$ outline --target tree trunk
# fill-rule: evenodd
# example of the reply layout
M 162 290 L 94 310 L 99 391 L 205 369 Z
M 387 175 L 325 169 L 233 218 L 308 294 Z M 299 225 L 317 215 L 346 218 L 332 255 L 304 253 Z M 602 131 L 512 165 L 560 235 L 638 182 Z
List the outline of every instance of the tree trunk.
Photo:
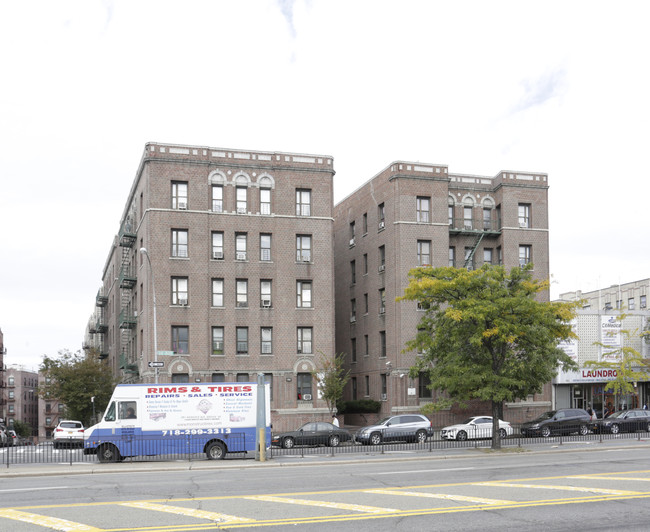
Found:
M 502 402 L 492 401 L 492 444 L 491 448 L 495 450 L 501 449 L 501 441 L 500 430 L 499 422 L 503 406 Z

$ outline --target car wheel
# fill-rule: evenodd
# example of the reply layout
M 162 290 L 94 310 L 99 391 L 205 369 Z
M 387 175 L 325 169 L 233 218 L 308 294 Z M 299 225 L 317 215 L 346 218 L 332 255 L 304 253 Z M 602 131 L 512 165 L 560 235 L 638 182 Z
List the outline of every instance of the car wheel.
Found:
M 427 435 L 426 431 L 422 430 L 418 430 L 416 434 L 416 442 L 420 444 L 425 443 L 427 439 Z
M 589 431 L 587 426 L 585 425 L 580 425 L 579 430 L 579 434 L 583 436 L 587 435 Z
M 502 439 L 502 440 L 507 438 L 507 433 L 505 429 L 501 428 L 499 431 L 500 439 Z
M 332 435 L 329 439 L 328 445 L 331 447 L 336 447 L 339 445 L 340 441 L 340 439 L 338 435 Z
M 619 425 L 615 424 L 613 424 L 610 429 L 610 432 L 613 434 L 617 434 L 620 432 L 620 428 Z
M 378 445 L 383 442 L 382 441 L 382 437 L 380 433 L 379 432 L 376 432 L 372 433 L 369 440 L 370 444 L 374 445 Z
M 456 440 L 460 441 L 464 441 L 467 440 L 468 436 L 466 432 L 464 431 L 459 431 L 456 436 Z
M 550 436 L 551 432 L 550 428 L 547 426 L 543 426 L 540 432 L 542 437 L 546 438 Z
M 209 444 L 206 449 L 206 454 L 207 458 L 211 460 L 224 459 L 226 454 L 225 446 L 220 442 L 216 441 Z
M 282 444 L 283 448 L 288 449 L 294 448 L 295 442 L 294 438 L 290 437 L 287 437 L 283 439 Z
M 114 445 L 110 444 L 101 444 L 97 450 L 97 455 L 100 462 L 105 463 L 112 463 L 120 460 L 120 454 L 118 450 Z

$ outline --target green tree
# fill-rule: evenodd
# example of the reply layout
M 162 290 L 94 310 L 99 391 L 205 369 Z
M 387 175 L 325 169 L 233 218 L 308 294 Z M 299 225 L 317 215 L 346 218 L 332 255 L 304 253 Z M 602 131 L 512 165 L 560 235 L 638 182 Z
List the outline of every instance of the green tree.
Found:
M 413 378 L 420 372 L 428 372 L 432 389 L 441 391 L 448 397 L 435 401 L 440 408 L 454 401 L 461 403 L 474 399 L 491 402 L 493 421 L 492 448 L 498 449 L 501 445 L 497 422 L 505 401 L 510 402 L 540 391 L 543 385 L 552 379 L 561 364 L 568 369 L 577 369 L 576 364 L 557 346 L 560 341 L 575 337 L 569 322 L 574 316 L 578 303 L 541 302 L 535 297 L 549 288 L 548 281 L 533 280 L 531 273 L 532 265 L 514 268 L 508 273 L 504 267 L 486 265 L 475 271 L 452 268 L 416 268 L 409 273 L 409 284 L 400 300 L 416 300 L 427 310 L 419 325 L 419 332 L 413 340 L 407 343 L 406 349 L 424 353 L 410 371 Z
M 345 370 L 343 366 L 345 358 L 343 353 L 331 358 L 321 354 L 320 363 L 320 368 L 311 373 L 316 378 L 318 388 L 323 399 L 325 400 L 328 409 L 332 414 L 337 403 L 342 399 L 344 389 L 349 379 L 349 371 Z
M 18 420 L 14 420 L 13 429 L 15 430 L 17 435 L 27 439 L 33 436 L 33 430 L 31 425 L 26 422 Z
M 616 371 L 616 378 L 605 384 L 604 390 L 609 390 L 618 397 L 629 395 L 639 395 L 634 383 L 647 380 L 648 361 L 639 352 L 628 344 L 633 337 L 639 337 L 647 342 L 647 330 L 642 332 L 626 330 L 621 327 L 620 334 L 622 338 L 621 347 L 613 349 L 603 342 L 593 342 L 607 352 L 607 359 L 598 361 L 586 361 L 584 366 L 599 369 L 610 369 Z M 621 326 L 626 316 L 624 312 L 615 317 Z
M 45 378 L 45 383 L 39 389 L 40 397 L 49 397 L 65 404 L 65 415 L 69 418 L 81 421 L 88 426 L 93 414 L 93 404 L 91 398 L 94 397 L 96 412 L 102 412 L 108 404 L 115 385 L 115 380 L 109 366 L 100 360 L 92 350 L 86 355 L 80 351 L 73 353 L 67 350 L 61 350 L 57 359 L 44 356 L 40 369 Z

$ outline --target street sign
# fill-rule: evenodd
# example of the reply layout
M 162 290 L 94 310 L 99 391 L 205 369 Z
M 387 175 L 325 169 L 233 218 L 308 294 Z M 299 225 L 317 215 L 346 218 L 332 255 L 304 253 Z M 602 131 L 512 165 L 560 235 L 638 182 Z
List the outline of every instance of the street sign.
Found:
M 174 351 L 158 351 L 158 356 L 172 356 L 174 355 Z
M 164 362 L 160 361 L 151 361 L 147 363 L 150 368 L 157 368 L 164 367 Z

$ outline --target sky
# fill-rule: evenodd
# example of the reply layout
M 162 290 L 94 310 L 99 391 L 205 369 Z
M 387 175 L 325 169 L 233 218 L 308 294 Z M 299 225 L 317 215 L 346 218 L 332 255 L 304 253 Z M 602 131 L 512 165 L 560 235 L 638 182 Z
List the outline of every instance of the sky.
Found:
M 449 165 L 449 172 L 493 176 L 504 170 L 548 173 L 549 186 L 551 298 L 572 290 L 588 291 L 650 277 L 646 211 L 650 182 L 646 158 L 650 144 L 649 1 L 518 1 L 192 0 L 99 0 L 19 1 L 0 0 L 0 241 L 0 324 L 7 352 L 4 362 L 36 370 L 43 357 L 80 349 L 108 254 L 146 143 L 153 142 L 334 156 L 334 202 L 338 202 L 395 160 Z

